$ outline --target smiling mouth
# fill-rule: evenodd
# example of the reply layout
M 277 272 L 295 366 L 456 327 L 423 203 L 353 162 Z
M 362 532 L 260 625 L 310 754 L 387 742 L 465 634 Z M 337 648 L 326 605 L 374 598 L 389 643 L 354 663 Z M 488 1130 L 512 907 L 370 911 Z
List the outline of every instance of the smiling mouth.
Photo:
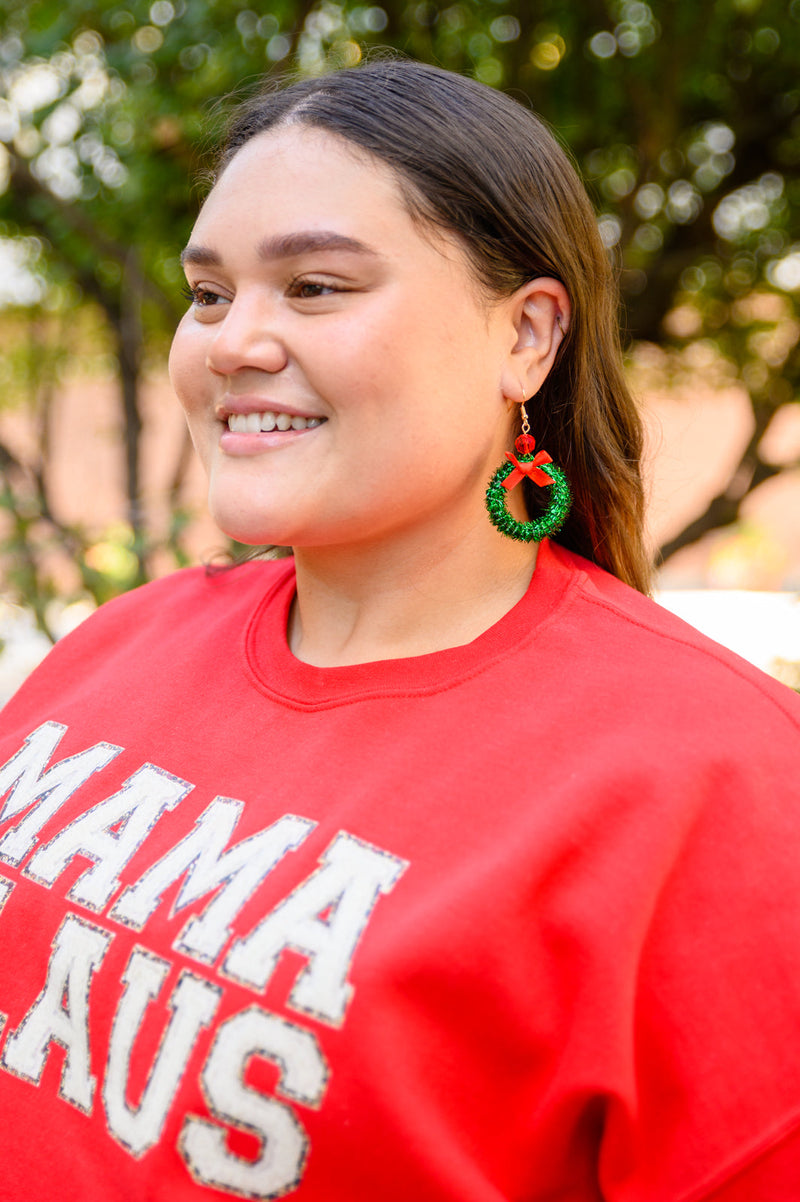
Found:
M 237 433 L 252 433 L 295 430 L 303 430 L 318 427 L 327 419 L 323 418 L 307 417 L 282 412 L 269 411 L 262 413 L 230 414 L 227 419 L 227 426 L 230 431 Z

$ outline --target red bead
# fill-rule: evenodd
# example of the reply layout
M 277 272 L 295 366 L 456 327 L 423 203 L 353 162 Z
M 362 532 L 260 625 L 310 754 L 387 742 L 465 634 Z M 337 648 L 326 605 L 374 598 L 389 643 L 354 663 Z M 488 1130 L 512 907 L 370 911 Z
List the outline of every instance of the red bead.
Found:
M 515 445 L 518 455 L 525 455 L 533 454 L 535 449 L 535 441 L 534 437 L 528 434 L 521 434 L 515 441 Z

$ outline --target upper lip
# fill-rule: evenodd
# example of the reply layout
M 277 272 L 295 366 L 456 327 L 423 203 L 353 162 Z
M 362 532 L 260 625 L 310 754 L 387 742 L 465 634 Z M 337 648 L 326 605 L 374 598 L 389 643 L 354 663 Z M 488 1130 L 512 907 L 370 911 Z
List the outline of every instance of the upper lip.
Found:
M 293 417 L 315 418 L 319 420 L 324 420 L 323 416 L 284 402 L 275 402 L 267 398 L 252 396 L 237 396 L 228 395 L 215 408 L 215 414 L 218 420 L 225 422 L 232 414 L 246 415 L 254 413 L 285 413 Z

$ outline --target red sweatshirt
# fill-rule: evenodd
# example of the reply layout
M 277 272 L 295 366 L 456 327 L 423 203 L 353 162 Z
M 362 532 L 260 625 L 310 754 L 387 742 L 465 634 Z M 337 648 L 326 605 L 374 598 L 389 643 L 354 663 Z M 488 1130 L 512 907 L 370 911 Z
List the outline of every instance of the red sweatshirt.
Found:
M 218 575 L 187 570 L 110 603 L 59 645 L 0 716 L 0 1198 L 68 1202 L 175 1202 L 288 1196 L 292 1202 L 762 1202 L 800 1197 L 800 711 L 796 696 L 600 570 L 545 543 L 527 596 L 495 626 L 467 646 L 405 660 L 319 670 L 291 657 L 284 632 L 294 585 L 292 561 L 250 565 Z

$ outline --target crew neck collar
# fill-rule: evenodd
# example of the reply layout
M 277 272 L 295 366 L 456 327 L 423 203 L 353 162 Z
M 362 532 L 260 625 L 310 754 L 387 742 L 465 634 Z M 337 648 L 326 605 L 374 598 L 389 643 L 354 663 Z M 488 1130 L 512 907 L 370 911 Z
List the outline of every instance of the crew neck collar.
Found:
M 540 544 L 535 571 L 525 595 L 500 620 L 468 644 L 409 658 L 381 660 L 362 664 L 321 668 L 306 664 L 292 655 L 287 638 L 288 615 L 296 590 L 294 560 L 282 560 L 268 589 L 254 609 L 245 630 L 245 654 L 248 672 L 257 688 L 278 702 L 291 708 L 310 710 L 324 709 L 381 697 L 408 697 L 441 692 L 481 673 L 498 660 L 511 657 L 536 637 L 562 604 L 578 572 L 559 554 L 560 550 L 546 540 Z

